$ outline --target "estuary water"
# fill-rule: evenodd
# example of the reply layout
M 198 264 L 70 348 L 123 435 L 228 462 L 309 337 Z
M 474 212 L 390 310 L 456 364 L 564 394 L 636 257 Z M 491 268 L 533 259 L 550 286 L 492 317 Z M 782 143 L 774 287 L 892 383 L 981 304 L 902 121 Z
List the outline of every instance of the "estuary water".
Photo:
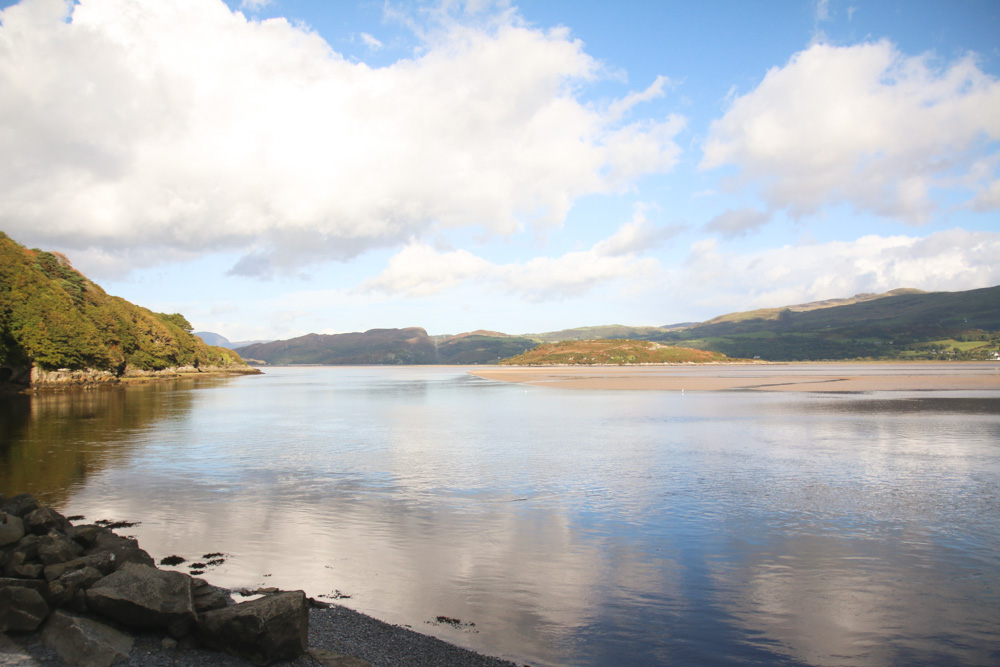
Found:
M 120 533 L 134 535 L 157 560 L 172 554 L 204 565 L 204 578 L 223 587 L 296 589 L 482 652 L 533 665 L 1000 665 L 1000 392 L 904 392 L 855 394 L 566 390 L 495 382 L 471 376 L 459 367 L 268 368 L 263 376 L 193 379 L 108 390 L 0 398 L 0 493 L 31 492 L 71 516 L 138 522 Z

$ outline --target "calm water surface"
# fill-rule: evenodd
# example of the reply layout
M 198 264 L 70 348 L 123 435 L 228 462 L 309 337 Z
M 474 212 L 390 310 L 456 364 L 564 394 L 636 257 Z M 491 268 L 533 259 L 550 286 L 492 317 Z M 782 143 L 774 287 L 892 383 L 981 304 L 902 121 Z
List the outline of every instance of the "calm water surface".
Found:
M 0 493 L 33 492 L 70 515 L 141 522 L 129 530 L 156 559 L 177 553 L 194 563 L 210 552 L 226 553 L 224 564 L 208 567 L 204 577 L 222 586 L 300 588 L 381 618 L 464 646 L 532 665 L 771 664 L 801 665 L 1000 664 L 1000 392 L 928 392 L 839 395 L 741 392 L 574 391 L 496 383 L 466 375 L 461 368 L 273 368 L 265 376 L 191 380 L 114 390 L 0 399 Z M 435 622 L 438 615 L 462 620 L 460 628 Z

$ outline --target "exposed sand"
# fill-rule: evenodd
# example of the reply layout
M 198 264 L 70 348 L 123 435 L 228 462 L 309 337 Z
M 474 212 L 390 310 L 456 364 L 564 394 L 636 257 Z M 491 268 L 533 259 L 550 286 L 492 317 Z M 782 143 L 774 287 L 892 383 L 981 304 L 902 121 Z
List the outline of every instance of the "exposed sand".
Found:
M 942 363 L 821 363 L 718 365 L 559 367 L 494 367 L 469 371 L 472 375 L 493 380 L 531 385 L 575 389 L 665 390 L 672 391 L 724 391 L 731 390 L 829 392 L 1000 390 L 1000 363 Z

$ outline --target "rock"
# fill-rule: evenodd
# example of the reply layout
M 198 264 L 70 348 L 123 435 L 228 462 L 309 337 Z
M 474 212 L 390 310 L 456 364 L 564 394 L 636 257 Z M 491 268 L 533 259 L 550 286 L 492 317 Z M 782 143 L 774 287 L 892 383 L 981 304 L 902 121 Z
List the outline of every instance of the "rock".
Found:
M 0 589 L 9 587 L 24 588 L 29 588 L 36 591 L 45 596 L 47 591 L 47 585 L 43 580 L 37 579 L 7 578 L 5 577 L 0 577 Z
M 52 614 L 43 631 L 42 637 L 46 646 L 57 653 L 70 666 L 107 667 L 117 661 L 128 660 L 134 639 L 128 635 L 95 620 L 62 611 L 57 611 Z
M 62 608 L 71 606 L 73 601 L 75 591 L 72 587 L 68 586 L 57 580 L 48 583 L 47 590 L 45 596 L 49 604 L 53 608 Z
M 18 516 L 4 512 L 0 514 L 0 546 L 4 546 L 18 542 L 25 535 L 25 530 L 23 520 Z
M 301 590 L 270 595 L 266 597 L 203 613 L 198 622 L 198 634 L 205 644 L 249 660 L 257 665 L 264 665 L 277 660 L 294 659 L 307 649 L 308 613 L 305 594 Z
M 50 611 L 49 607 L 42 595 L 37 591 L 30 588 L 20 587 L 6 587 L 0 589 L 0 631 L 35 631 L 49 615 Z
M 71 585 L 79 590 L 87 590 L 104 577 L 103 573 L 92 567 L 88 566 L 81 569 L 74 570 L 66 573 L 57 580 L 61 583 Z
M 25 556 L 25 562 L 37 560 L 38 556 L 39 541 L 39 537 L 35 535 L 27 534 L 14 545 L 13 552 L 23 552 Z
M 38 544 L 38 559 L 45 565 L 50 565 L 67 562 L 82 554 L 84 548 L 65 535 L 57 533 L 51 533 L 40 536 Z
M 95 544 L 100 533 L 111 533 L 108 529 L 92 524 L 77 526 L 71 526 L 66 529 L 66 535 L 85 548 L 89 548 Z
M 0 511 L 17 516 L 22 518 L 29 513 L 39 508 L 38 504 L 30 494 L 20 494 L 9 498 L 3 497 L 0 501 Z
M 9 577 L 32 579 L 40 578 L 45 567 L 39 563 L 31 563 L 28 556 L 24 551 L 16 550 L 10 554 L 5 567 L 5 574 Z
M 44 568 L 44 575 L 47 580 L 52 581 L 58 579 L 67 573 L 89 567 L 95 569 L 99 572 L 104 575 L 110 574 L 114 569 L 114 563 L 111 559 L 111 554 L 107 552 L 100 552 L 87 556 L 83 556 L 66 562 L 49 565 Z
M 86 556 L 103 553 L 109 554 L 115 570 L 120 569 L 128 563 L 133 563 L 154 566 L 154 560 L 148 553 L 140 548 L 136 540 L 122 537 L 110 531 L 98 533 L 95 544 L 85 551 Z
M 309 655 L 317 662 L 326 667 L 371 667 L 370 663 L 356 657 L 337 653 L 321 648 L 311 646 L 308 650 Z
M 206 584 L 193 589 L 193 602 L 196 612 L 199 614 L 232 605 L 233 600 L 228 590 L 218 587 Z
M 98 581 L 87 591 L 87 605 L 93 610 L 128 626 L 140 628 L 163 628 L 176 637 L 182 636 L 188 632 L 197 620 L 193 604 L 190 577 L 180 572 L 165 572 L 148 565 L 129 563 L 122 568 Z
M 59 531 L 63 531 L 69 527 L 69 522 L 60 514 L 54 510 L 43 507 L 30 512 L 24 518 L 24 522 L 26 531 L 39 535 L 44 535 L 54 530 Z

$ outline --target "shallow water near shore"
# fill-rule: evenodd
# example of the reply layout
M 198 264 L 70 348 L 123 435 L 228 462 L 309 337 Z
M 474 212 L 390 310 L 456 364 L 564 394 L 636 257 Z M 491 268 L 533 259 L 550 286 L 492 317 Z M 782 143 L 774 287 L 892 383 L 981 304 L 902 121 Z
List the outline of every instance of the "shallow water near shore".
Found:
M 1000 391 L 880 392 L 857 394 L 565 390 L 495 382 L 471 376 L 456 367 L 268 368 L 265 376 L 193 379 L 109 390 L 0 398 L 0 493 L 32 492 L 68 515 L 139 522 L 118 532 L 134 535 L 157 560 L 171 554 L 205 564 L 205 579 L 234 589 L 267 586 L 296 589 L 479 651 L 534 665 L 767 664 L 807 665 L 1000 664 Z M 204 556 L 217 551 L 225 562 L 209 566 Z

